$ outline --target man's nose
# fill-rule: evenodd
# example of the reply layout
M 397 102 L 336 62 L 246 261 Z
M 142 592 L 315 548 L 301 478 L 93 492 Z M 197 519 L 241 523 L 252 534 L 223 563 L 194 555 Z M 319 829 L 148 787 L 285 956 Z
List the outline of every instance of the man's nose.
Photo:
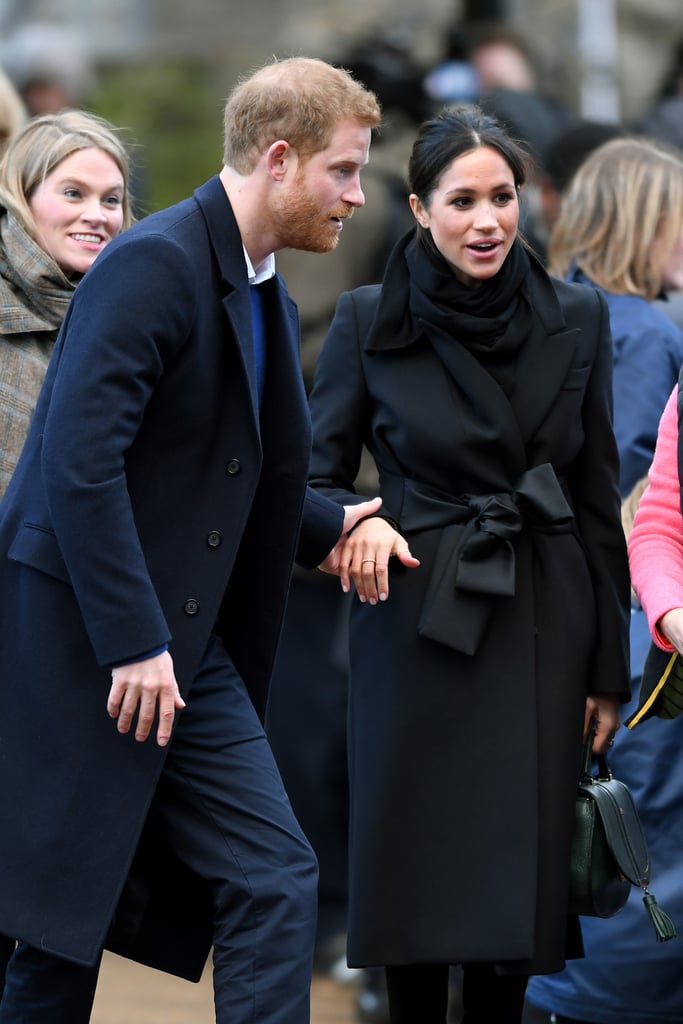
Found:
M 355 207 L 362 207 L 365 203 L 365 197 L 361 187 L 359 176 L 356 176 L 345 190 L 342 197 L 344 201 Z

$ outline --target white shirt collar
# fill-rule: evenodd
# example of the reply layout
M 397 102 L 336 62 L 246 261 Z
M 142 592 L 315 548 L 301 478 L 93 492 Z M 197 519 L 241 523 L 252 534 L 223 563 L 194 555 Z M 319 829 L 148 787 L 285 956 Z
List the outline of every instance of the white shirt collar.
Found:
M 250 285 L 258 284 L 274 276 L 275 274 L 275 258 L 273 253 L 269 254 L 259 265 L 256 269 L 253 266 L 249 256 L 245 247 L 243 246 L 244 255 L 247 268 L 248 276 Z

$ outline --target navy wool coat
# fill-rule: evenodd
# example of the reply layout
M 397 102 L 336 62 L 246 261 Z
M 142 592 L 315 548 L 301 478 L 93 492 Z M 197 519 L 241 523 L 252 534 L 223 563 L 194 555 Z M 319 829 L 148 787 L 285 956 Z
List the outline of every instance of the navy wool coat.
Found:
M 385 511 L 400 524 L 421 567 L 391 571 L 389 600 L 374 607 L 354 600 L 351 622 L 349 747 L 351 787 L 349 960 L 355 965 L 494 961 L 523 972 L 559 970 L 568 952 L 580 953 L 577 922 L 567 916 L 569 855 L 586 695 L 598 691 L 628 697 L 629 584 L 617 483 L 618 459 L 611 423 L 611 346 L 606 305 L 594 289 L 553 281 L 536 265 L 523 286 L 535 327 L 517 354 L 514 390 L 509 398 L 456 336 L 426 335 L 419 325 L 400 336 L 379 326 L 380 285 L 343 294 L 321 354 L 311 400 L 314 430 L 311 484 L 338 501 L 355 500 L 353 488 L 363 444 L 377 462 Z
M 118 734 L 106 711 L 111 665 L 168 643 L 183 697 L 190 702 L 192 683 L 211 629 L 218 629 L 262 717 L 293 561 L 317 565 L 337 541 L 344 511 L 306 488 L 311 426 L 299 367 L 297 312 L 279 276 L 267 284 L 269 366 L 260 417 L 257 408 L 248 281 L 240 234 L 220 179 L 213 178 L 177 206 L 149 217 L 112 242 L 79 286 L 62 329 L 23 455 L 0 508 L 0 931 L 77 962 L 92 963 L 103 944 L 166 970 L 198 978 L 211 943 L 211 902 L 199 881 L 144 835 L 136 862 L 134 884 L 124 888 L 165 756 L 151 737 L 144 745 Z

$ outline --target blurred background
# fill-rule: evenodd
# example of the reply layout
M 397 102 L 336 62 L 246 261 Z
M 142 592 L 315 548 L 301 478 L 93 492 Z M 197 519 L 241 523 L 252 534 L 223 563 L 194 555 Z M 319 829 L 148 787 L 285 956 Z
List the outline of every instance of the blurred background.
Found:
M 478 90 L 461 31 L 491 21 L 505 24 L 526 42 L 535 75 L 534 87 L 574 114 L 605 120 L 633 122 L 644 115 L 658 95 L 683 33 L 683 9 L 679 0 L 419 0 L 318 0 L 57 0 L 0 0 L 0 65 L 23 82 L 43 63 L 49 65 L 43 74 L 63 75 L 76 100 L 126 128 L 137 149 L 146 212 L 179 199 L 220 167 L 222 102 L 236 78 L 273 56 L 317 55 L 344 64 L 362 48 L 377 72 L 404 80 L 416 97 L 424 74 L 451 57 L 451 95 L 469 97 Z

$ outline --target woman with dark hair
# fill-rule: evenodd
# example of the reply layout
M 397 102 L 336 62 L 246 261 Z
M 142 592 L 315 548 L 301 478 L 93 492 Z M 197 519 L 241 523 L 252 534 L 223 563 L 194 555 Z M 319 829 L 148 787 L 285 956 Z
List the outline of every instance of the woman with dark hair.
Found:
M 528 973 L 554 972 L 582 951 L 578 921 L 568 915 L 568 868 L 582 739 L 594 723 L 597 750 L 605 750 L 619 724 L 619 703 L 628 697 L 629 584 L 619 502 L 617 453 L 611 422 L 611 343 L 606 305 L 595 289 L 552 279 L 519 239 L 519 200 L 527 169 L 525 153 L 495 120 L 472 108 L 447 110 L 421 127 L 409 162 L 410 203 L 417 225 L 391 253 L 383 283 L 342 294 L 320 358 L 311 400 L 315 432 L 311 484 L 340 502 L 361 501 L 353 486 L 364 444 L 377 462 L 383 507 L 352 530 L 342 556 L 342 587 L 356 590 L 351 615 L 349 759 L 351 792 L 349 961 L 352 966 L 385 965 L 392 1024 L 445 1024 L 449 965 L 462 964 L 464 1022 L 519 1022 Z

